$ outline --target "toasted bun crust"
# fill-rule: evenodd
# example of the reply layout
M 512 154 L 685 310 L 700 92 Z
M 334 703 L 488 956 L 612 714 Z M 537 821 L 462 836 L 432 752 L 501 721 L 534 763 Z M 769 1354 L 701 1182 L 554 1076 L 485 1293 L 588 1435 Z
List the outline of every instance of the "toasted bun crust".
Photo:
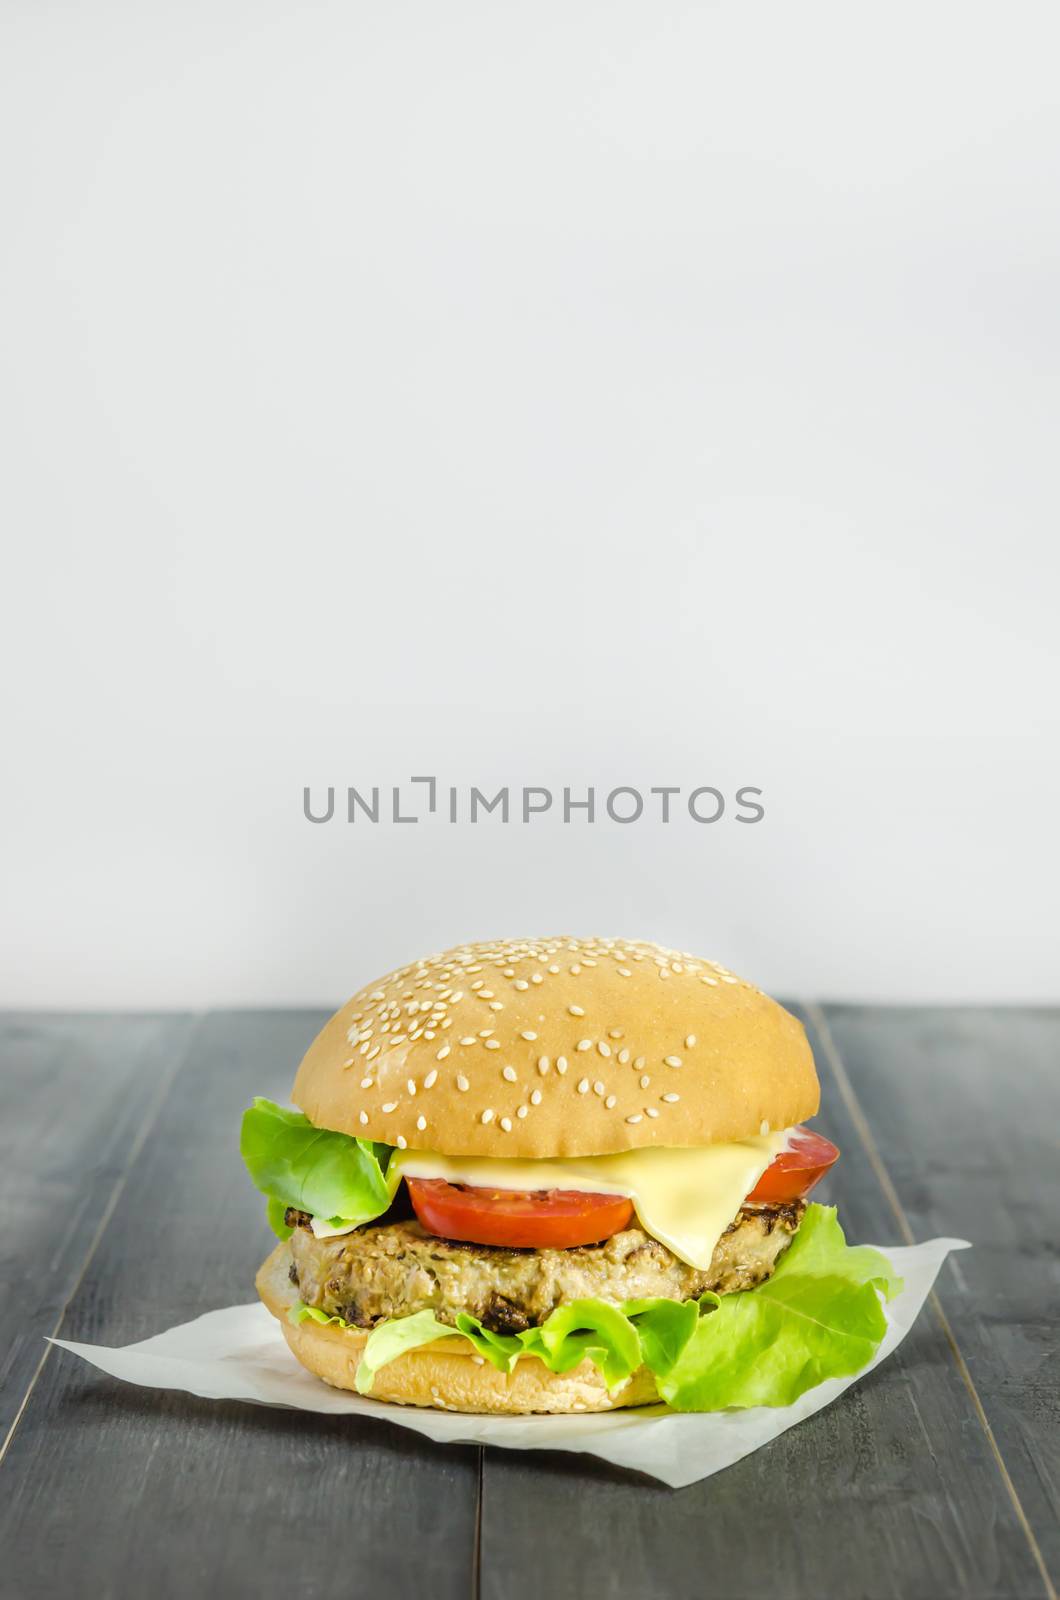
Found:
M 465 945 L 406 966 L 363 988 L 326 1024 L 301 1063 L 292 1098 L 317 1127 L 442 1154 L 540 1159 L 607 1154 L 645 1146 L 699 1146 L 788 1127 L 817 1113 L 820 1086 L 802 1025 L 772 999 L 716 963 L 643 941 L 560 938 Z
M 658 1396 L 651 1373 L 641 1367 L 621 1390 L 610 1396 L 598 1370 L 588 1359 L 567 1374 L 553 1375 L 537 1357 L 521 1357 L 509 1376 L 476 1356 L 465 1341 L 440 1340 L 397 1358 L 376 1373 L 371 1399 L 471 1413 L 508 1414 L 589 1412 L 657 1402 Z M 298 1297 L 288 1278 L 291 1256 L 288 1243 L 279 1244 L 259 1269 L 255 1283 L 262 1301 L 278 1320 L 294 1357 L 311 1372 L 335 1388 L 355 1390 L 355 1377 L 368 1334 L 334 1324 L 320 1325 L 308 1320 L 296 1326 L 287 1321 L 287 1312 Z

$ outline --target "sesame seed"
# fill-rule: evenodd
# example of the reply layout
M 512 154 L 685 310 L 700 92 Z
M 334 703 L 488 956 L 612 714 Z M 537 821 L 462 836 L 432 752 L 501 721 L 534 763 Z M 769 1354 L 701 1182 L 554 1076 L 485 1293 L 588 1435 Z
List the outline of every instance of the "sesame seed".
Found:
M 618 1028 L 612 1028 L 608 1030 L 608 1036 L 613 1039 L 620 1039 L 624 1036 L 622 1030 Z
M 490 1049 L 500 1049 L 500 1042 L 491 1038 L 484 1040 L 485 1048 Z
M 430 1089 L 436 1081 L 438 1076 L 437 1069 L 432 1069 L 425 1077 L 423 1081 L 423 1089 Z
M 593 1086 L 594 1091 L 598 1096 L 603 1097 L 606 1091 L 606 1085 L 598 1079 Z
M 541 973 L 535 973 L 531 975 L 531 983 L 536 984 L 542 983 L 543 979 Z
M 672 1068 L 679 1068 L 682 1064 L 682 1058 L 675 1055 L 669 1055 L 664 1058 L 664 1064 Z
M 656 1118 L 660 1115 L 658 1109 L 653 1107 L 645 1107 L 646 1113 L 649 1118 Z
M 475 1036 L 465 1036 L 460 1039 L 459 1043 L 463 1046 L 468 1046 L 473 1045 L 477 1042 Z
M 538 1058 L 537 1065 L 538 1072 L 543 1076 L 547 1074 L 550 1068 L 550 1058 L 544 1055 Z
M 407 1148 L 407 1141 L 404 1135 L 398 1135 L 396 1141 L 398 1149 L 403 1149 Z
M 582 1078 L 577 1085 L 577 1091 L 579 1094 L 583 1094 L 587 1092 L 589 1088 L 589 1080 L 586 1078 Z
M 619 975 L 625 978 L 631 977 L 631 969 L 624 967 L 619 967 L 617 970 Z
M 536 1032 L 529 1030 L 523 1030 L 521 1033 L 521 1037 L 525 1040 L 533 1042 L 538 1038 Z
M 491 1122 L 494 1117 L 493 1109 L 487 1108 L 481 1113 L 481 1123 L 485 1125 Z
M 722 974 L 722 982 L 726 984 L 733 985 L 738 983 L 739 981 L 736 977 L 728 974 Z
M 528 1114 L 528 1106 L 524 1104 L 517 1109 L 517 1116 L 521 1119 L 525 1118 Z
M 625 1120 L 627 1124 L 639 1124 L 643 1119 L 641 1113 L 636 1113 L 626 1117 Z
M 770 1131 L 770 1125 L 767 1120 L 763 1120 L 760 1124 L 760 1135 L 763 1136 L 767 1135 Z
M 362 1110 L 359 1114 L 359 1120 L 362 1125 L 367 1125 L 369 1119 L 367 1113 Z
M 418 1130 L 422 1132 L 427 1128 L 427 1118 L 421 1114 L 417 1119 L 416 1125 Z
M 607 1109 L 613 1109 L 617 1102 L 617 1098 L 613 1093 L 605 1099 L 605 1105 Z
M 535 1106 L 540 1104 L 542 1100 L 542 1093 L 540 1089 L 534 1089 L 531 1094 L 530 1101 Z
M 675 1093 L 666 1093 L 661 1097 L 664 1102 L 672 1104 L 679 1102 L 680 1096 Z
M 370 1062 L 380 1053 L 381 1046 L 377 1043 L 368 1051 L 366 1059 Z
M 576 1047 L 577 1051 L 582 1052 L 590 1050 L 592 1047 L 593 1041 L 590 1039 L 583 1039 L 578 1042 Z
M 512 1127 L 512 1123 L 510 1117 L 505 1116 L 500 1119 L 500 1126 L 503 1131 L 510 1132 Z
M 573 1016 L 583 1016 L 585 1013 L 583 1007 L 573 1004 L 568 1007 L 569 1014 Z
M 366 1076 L 360 1080 L 360 1087 L 363 1089 L 367 1089 L 372 1087 L 374 1083 L 374 1079 L 370 1076 Z
M 503 1003 L 498 1001 L 491 1001 L 489 1007 L 493 1011 L 500 1011 L 504 1009 Z
M 606 1058 L 611 1056 L 611 1047 L 604 1039 L 597 1042 L 597 1048 L 598 1052 L 601 1056 Z
M 517 1078 L 516 1070 L 510 1065 L 506 1065 L 503 1069 L 502 1074 L 503 1078 L 510 1082 L 515 1082 Z
M 645 1066 L 646 1060 L 645 1056 L 637 1056 L 634 1061 L 634 1067 L 639 1070 Z
M 630 1058 L 630 1052 L 627 1048 L 623 1048 L 618 1054 L 617 1059 L 622 1064 L 627 1064 Z
M 641 1088 L 647 1088 L 649 1085 L 651 1080 L 649 1075 L 643 1074 L 639 1080 Z
M 517 979 L 514 983 L 513 987 L 518 990 L 523 991 L 527 990 L 529 986 L 528 982 L 523 979 Z
M 382 1104 L 382 1108 L 383 1113 L 388 1114 L 392 1112 L 396 1109 L 397 1102 L 393 1101 Z
M 456 1081 L 457 1087 L 460 1092 L 466 1092 L 469 1088 L 469 1080 L 462 1074 L 458 1074 Z
M 568 1066 L 567 1059 L 563 1056 L 558 1056 L 556 1062 L 556 1069 L 558 1074 L 562 1076 L 567 1072 Z
M 685 1042 L 686 1048 L 694 1048 L 697 1042 L 697 1038 L 695 1034 L 691 1034 L 686 1037 Z

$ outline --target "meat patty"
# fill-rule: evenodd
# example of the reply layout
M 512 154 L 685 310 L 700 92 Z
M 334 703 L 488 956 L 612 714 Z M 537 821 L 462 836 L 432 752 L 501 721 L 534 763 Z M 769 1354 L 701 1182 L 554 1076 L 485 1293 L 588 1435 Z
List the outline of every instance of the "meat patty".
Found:
M 366 1329 L 387 1319 L 429 1310 L 451 1326 L 459 1312 L 470 1312 L 494 1332 L 513 1333 L 543 1322 L 557 1306 L 581 1298 L 598 1298 L 617 1305 L 634 1298 L 659 1297 L 682 1301 L 712 1290 L 721 1294 L 753 1287 L 768 1278 L 800 1224 L 806 1205 L 799 1200 L 782 1206 L 744 1207 L 720 1239 L 706 1272 L 690 1267 L 637 1226 L 620 1231 L 600 1245 L 532 1250 L 458 1243 L 429 1235 L 415 1220 L 367 1226 L 336 1238 L 319 1240 L 312 1234 L 306 1214 L 290 1210 L 287 1221 L 293 1225 L 291 1275 L 304 1302 Z

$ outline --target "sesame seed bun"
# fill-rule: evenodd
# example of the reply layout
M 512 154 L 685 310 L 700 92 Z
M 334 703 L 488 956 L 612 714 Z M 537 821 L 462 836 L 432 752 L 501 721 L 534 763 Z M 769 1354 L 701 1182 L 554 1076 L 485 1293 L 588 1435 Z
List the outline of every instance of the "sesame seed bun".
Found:
M 567 1374 L 552 1374 L 537 1357 L 521 1356 L 510 1375 L 499 1371 L 476 1354 L 465 1340 L 440 1340 L 400 1356 L 376 1373 L 370 1398 L 389 1402 L 471 1413 L 509 1414 L 589 1412 L 653 1403 L 659 1400 L 652 1375 L 644 1366 L 632 1375 L 630 1382 L 611 1396 L 597 1368 L 587 1358 Z M 333 1387 L 354 1391 L 356 1373 L 369 1334 L 336 1324 L 320 1325 L 309 1320 L 293 1326 L 286 1317 L 298 1294 L 289 1282 L 290 1246 L 283 1242 L 271 1253 L 258 1272 L 255 1285 L 265 1306 L 278 1319 L 288 1345 L 298 1362 Z
M 542 1159 L 608 1154 L 646 1146 L 701 1146 L 785 1128 L 816 1114 L 820 1088 L 802 1024 L 760 990 L 713 962 L 642 941 L 560 938 L 464 945 L 405 966 L 361 990 L 326 1024 L 301 1063 L 292 1098 L 316 1126 L 436 1154 Z

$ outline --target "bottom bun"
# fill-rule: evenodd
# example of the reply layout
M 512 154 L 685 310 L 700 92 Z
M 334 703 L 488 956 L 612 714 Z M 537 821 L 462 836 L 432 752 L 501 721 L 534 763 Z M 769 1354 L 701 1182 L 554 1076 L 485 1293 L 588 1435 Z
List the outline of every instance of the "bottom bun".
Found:
M 659 1399 L 652 1374 L 642 1365 L 622 1387 L 610 1394 L 598 1369 L 588 1358 L 566 1374 L 552 1374 L 538 1357 L 521 1356 L 510 1374 L 501 1372 L 478 1355 L 467 1341 L 443 1339 L 403 1354 L 376 1372 L 370 1398 L 389 1402 L 469 1413 L 510 1414 L 593 1412 L 656 1403 Z M 288 1243 L 280 1243 L 257 1272 L 256 1286 L 263 1303 L 278 1320 L 293 1355 L 307 1369 L 333 1387 L 354 1391 L 357 1369 L 368 1338 L 367 1331 L 307 1320 L 295 1325 L 286 1316 L 299 1297 L 289 1275 L 292 1258 Z

